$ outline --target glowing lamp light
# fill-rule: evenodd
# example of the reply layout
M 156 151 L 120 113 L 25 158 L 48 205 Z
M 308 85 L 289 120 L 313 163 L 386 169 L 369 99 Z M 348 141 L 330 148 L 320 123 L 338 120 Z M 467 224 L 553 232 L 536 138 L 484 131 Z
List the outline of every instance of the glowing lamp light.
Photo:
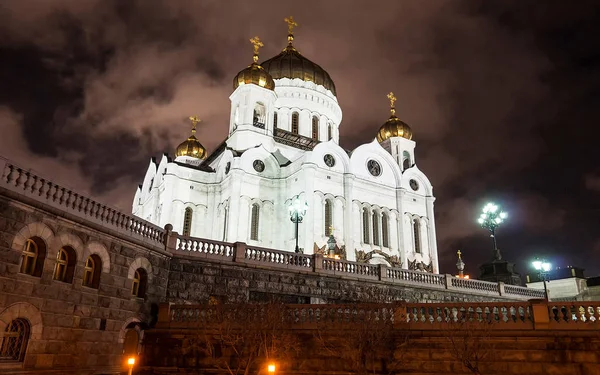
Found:
M 135 357 L 129 357 L 127 361 L 127 362 L 129 366 L 133 366 L 135 363 Z
M 275 373 L 276 369 L 276 367 L 274 363 L 270 363 L 267 367 L 267 371 L 270 373 Z

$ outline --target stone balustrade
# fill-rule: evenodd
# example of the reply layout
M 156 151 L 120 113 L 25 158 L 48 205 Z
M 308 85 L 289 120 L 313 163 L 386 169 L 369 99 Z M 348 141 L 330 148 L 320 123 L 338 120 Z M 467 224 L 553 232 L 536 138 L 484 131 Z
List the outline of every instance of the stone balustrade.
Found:
M 38 175 L 32 171 L 18 167 L 4 159 L 0 159 L 0 169 L 1 173 L 0 186 L 12 192 L 34 200 L 43 204 L 73 215 L 80 218 L 142 241 L 143 243 L 164 248 L 165 230 L 153 224 L 132 215 L 126 214 L 65 187 L 54 183 Z

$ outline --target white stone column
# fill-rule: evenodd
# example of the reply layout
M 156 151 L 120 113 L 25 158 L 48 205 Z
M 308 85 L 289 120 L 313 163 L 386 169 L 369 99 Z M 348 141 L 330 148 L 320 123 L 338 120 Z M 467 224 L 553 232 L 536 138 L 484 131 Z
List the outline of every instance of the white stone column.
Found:
M 318 201 L 316 198 L 314 190 L 314 179 L 316 166 L 312 165 L 304 165 L 302 170 L 304 190 L 306 202 L 308 205 L 307 211 L 302 223 L 300 225 L 299 231 L 302 234 L 299 239 L 299 246 L 304 248 L 304 254 L 312 254 L 314 249 L 314 242 L 315 235 L 312 224 L 317 216 L 320 215 L 320 206 Z
M 240 225 L 245 225 L 244 221 L 248 218 L 240 216 L 241 208 L 241 190 L 242 180 L 245 173 L 238 169 L 230 171 L 231 177 L 231 195 L 228 213 L 228 219 L 227 238 L 228 242 L 234 242 L 238 241 L 245 242 L 245 238 L 240 238 L 238 232 Z
M 439 265 L 436 234 L 435 226 L 434 209 L 434 205 L 435 197 L 426 197 L 426 206 L 427 216 L 429 221 L 428 228 L 428 234 L 429 252 L 432 260 L 434 273 L 439 273 Z
M 355 212 L 355 205 L 353 202 L 354 190 L 355 176 L 350 174 L 344 174 L 343 180 L 344 188 L 344 196 L 346 203 L 344 208 L 343 239 L 344 244 L 345 244 L 347 259 L 355 261 L 356 260 L 355 253 L 355 248 L 356 244 L 355 239 L 355 233 L 359 227 L 357 227 L 354 218 L 358 217 Z

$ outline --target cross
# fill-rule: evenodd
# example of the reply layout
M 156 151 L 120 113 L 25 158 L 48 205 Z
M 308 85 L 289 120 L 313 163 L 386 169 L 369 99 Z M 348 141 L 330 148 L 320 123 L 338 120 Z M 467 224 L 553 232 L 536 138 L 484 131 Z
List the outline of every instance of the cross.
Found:
M 193 132 L 197 131 L 196 130 L 196 126 L 201 120 L 196 116 L 198 115 L 192 115 L 194 116 L 190 116 L 189 119 L 192 123 L 193 124 L 192 131 Z
M 259 50 L 259 48 L 263 47 L 264 45 L 261 41 L 258 36 L 254 36 L 256 37 L 249 39 L 250 43 L 253 45 L 254 49 L 254 53 L 257 57 L 258 56 Z
M 397 99 L 393 92 L 390 92 L 387 96 L 387 97 L 390 101 L 390 104 L 391 108 L 394 108 L 394 105 Z
M 331 234 L 335 233 L 334 232 L 334 226 L 332 225 L 330 225 L 329 228 Z
M 283 20 L 288 24 L 288 33 L 291 35 L 293 35 L 293 28 L 298 26 L 298 25 L 293 18 L 293 16 L 289 16 L 291 17 L 287 17 Z
M 462 254 L 460 250 L 458 250 L 457 253 L 459 259 L 461 259 L 461 254 Z

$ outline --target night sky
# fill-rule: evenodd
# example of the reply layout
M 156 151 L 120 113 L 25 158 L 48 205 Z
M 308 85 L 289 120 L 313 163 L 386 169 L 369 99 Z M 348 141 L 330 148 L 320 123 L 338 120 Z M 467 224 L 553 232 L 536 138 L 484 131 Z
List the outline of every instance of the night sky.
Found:
M 264 42 L 261 61 L 275 55 L 285 46 L 287 30 L 283 18 L 292 14 L 299 24 L 294 44 L 300 52 L 327 70 L 335 82 L 344 117 L 340 128 L 342 148 L 351 149 L 372 139 L 389 114 L 386 93 L 395 91 L 399 118 L 411 125 L 417 145 L 415 162 L 431 179 L 436 199 L 436 221 L 442 273 L 455 273 L 456 249 L 462 249 L 467 273 L 478 275 L 477 265 L 492 258 L 490 238 L 476 223 L 480 208 L 490 199 L 503 206 L 510 219 L 497 233 L 504 258 L 516 262 L 521 273 L 531 272 L 528 265 L 533 256 L 544 256 L 557 266 L 585 267 L 587 277 L 600 274 L 600 152 L 596 140 L 600 106 L 600 42 L 599 1 L 463 1 L 421 0 L 233 1 L 221 0 L 189 1 L 75 0 L 31 1 L 4 1 L 0 8 L 0 155 L 129 212 L 135 188 L 141 181 L 151 157 L 172 151 L 189 133 L 188 115 L 196 114 L 203 119 L 197 137 L 211 151 L 227 136 L 232 77 L 251 62 L 252 48 L 247 39 L 258 34 Z

